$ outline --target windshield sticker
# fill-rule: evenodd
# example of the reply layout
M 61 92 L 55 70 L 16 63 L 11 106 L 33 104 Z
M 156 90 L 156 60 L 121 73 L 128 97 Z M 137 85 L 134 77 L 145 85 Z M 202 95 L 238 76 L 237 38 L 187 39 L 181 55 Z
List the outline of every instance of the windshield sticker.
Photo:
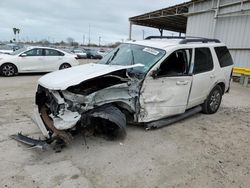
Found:
M 159 54 L 159 51 L 156 50 L 151 48 L 144 48 L 143 51 L 146 52 L 147 52 L 156 56 L 157 55 Z

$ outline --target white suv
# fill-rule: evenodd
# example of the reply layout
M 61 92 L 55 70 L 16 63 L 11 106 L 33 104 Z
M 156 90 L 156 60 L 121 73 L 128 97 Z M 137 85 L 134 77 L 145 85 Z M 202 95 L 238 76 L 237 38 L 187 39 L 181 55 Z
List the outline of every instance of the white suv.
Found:
M 230 54 L 226 46 L 215 39 L 193 38 L 170 38 L 158 39 L 151 36 L 148 40 L 127 42 L 117 47 L 96 64 L 87 64 L 47 74 L 38 80 L 39 85 L 36 96 L 36 117 L 39 127 L 46 138 L 50 139 L 54 137 L 59 138 L 66 142 L 70 140 L 72 132 L 82 130 L 92 132 L 103 133 L 113 138 L 117 136 L 124 136 L 127 122 L 141 125 L 145 125 L 147 129 L 161 127 L 179 120 L 198 112 L 202 111 L 207 114 L 215 113 L 219 108 L 223 94 L 229 90 L 233 62 Z

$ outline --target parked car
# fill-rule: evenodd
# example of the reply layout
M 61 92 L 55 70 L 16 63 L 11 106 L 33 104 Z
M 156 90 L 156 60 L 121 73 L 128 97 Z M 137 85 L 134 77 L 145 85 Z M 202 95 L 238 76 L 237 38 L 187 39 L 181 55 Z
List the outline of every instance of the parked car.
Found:
M 19 73 L 42 72 L 49 72 L 61 69 L 63 69 L 78 65 L 79 65 L 79 63 L 76 59 L 76 55 L 74 55 L 58 49 L 43 47 L 26 47 L 28 48 L 23 48 L 13 52 L 13 53 L 8 55 L 4 54 L 0 55 L 0 74 L 4 76 L 13 76 Z
M 72 53 L 76 54 L 79 59 L 83 59 L 87 58 L 87 52 L 84 50 L 79 49 L 75 49 L 71 51 Z
M 102 59 L 102 55 L 98 54 L 98 51 L 95 49 L 85 49 L 85 50 L 87 53 L 87 58 L 92 59 Z
M 104 49 L 99 49 L 98 51 L 97 49 L 97 54 L 101 55 L 103 57 L 108 54 L 109 51 Z
M 10 54 L 14 52 L 12 51 L 14 51 L 12 47 L 7 45 L 0 45 L 0 53 L 5 54 Z
M 229 90 L 233 64 L 231 56 L 226 46 L 215 39 L 193 38 L 181 38 L 177 39 L 157 39 L 129 42 L 120 45 L 102 59 L 99 63 L 93 64 L 87 64 L 61 71 L 50 73 L 40 78 L 38 82 L 38 86 L 36 96 L 36 117 L 39 127 L 46 138 L 46 143 L 54 139 L 61 139 L 64 143 L 69 143 L 72 137 L 72 133 L 77 131 L 82 132 L 101 133 L 111 138 L 124 137 L 126 134 L 126 126 L 128 122 L 139 125 L 143 125 L 148 129 L 158 128 L 177 121 L 193 114 L 201 111 L 206 114 L 212 114 L 217 112 L 221 103 L 222 97 Z M 23 135 L 19 134 L 14 138 L 22 141 Z

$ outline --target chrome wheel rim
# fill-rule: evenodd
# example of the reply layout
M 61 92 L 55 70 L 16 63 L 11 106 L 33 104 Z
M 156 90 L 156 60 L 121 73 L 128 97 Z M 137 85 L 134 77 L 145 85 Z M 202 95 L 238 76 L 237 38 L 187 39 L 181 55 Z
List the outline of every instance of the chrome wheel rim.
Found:
M 15 70 L 14 66 L 10 65 L 4 65 L 2 69 L 2 74 L 5 76 L 13 76 L 15 74 Z
M 221 98 L 220 92 L 217 90 L 216 90 L 212 93 L 209 104 L 211 109 L 213 112 L 217 110 L 219 106 Z

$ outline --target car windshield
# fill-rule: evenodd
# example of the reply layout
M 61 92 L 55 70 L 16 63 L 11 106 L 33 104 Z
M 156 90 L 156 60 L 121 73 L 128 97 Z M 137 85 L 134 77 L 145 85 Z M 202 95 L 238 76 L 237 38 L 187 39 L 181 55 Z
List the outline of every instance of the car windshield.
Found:
M 28 49 L 24 47 L 11 53 L 10 55 L 17 55 L 27 50 Z
M 119 65 L 126 65 L 141 64 L 145 66 L 142 66 L 133 68 L 128 72 L 134 72 L 142 74 L 146 74 L 154 64 L 158 62 L 165 54 L 165 51 L 160 49 L 144 46 L 132 44 L 121 44 L 104 57 L 103 59 L 99 61 L 100 64 Z

